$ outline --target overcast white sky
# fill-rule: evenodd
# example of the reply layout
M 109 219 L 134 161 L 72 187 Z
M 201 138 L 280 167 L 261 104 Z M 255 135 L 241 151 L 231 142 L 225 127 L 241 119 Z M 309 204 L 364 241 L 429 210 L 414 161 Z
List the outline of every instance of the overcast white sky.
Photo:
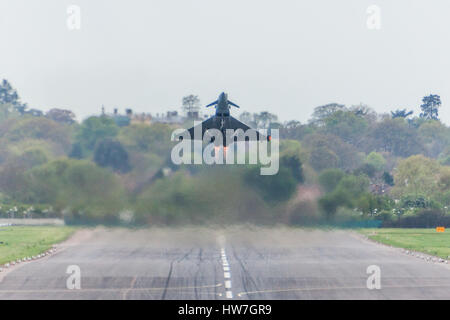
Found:
M 214 100 L 221 91 L 229 92 L 229 98 L 247 111 L 254 112 L 266 110 L 278 114 L 282 121 L 296 119 L 305 122 L 310 116 L 314 107 L 331 102 L 338 102 L 348 105 L 366 103 L 380 113 L 399 108 L 409 108 L 418 113 L 422 96 L 432 93 L 442 95 L 441 119 L 450 124 L 450 19 L 450 1 L 380 0 L 307 0 L 159 0 L 153 1 L 123 0 L 71 0 L 0 0 L 0 77 L 10 80 L 21 96 L 31 107 L 47 110 L 54 107 L 72 109 L 80 119 L 100 111 L 102 103 L 109 112 L 115 107 L 155 113 L 180 108 L 182 95 L 198 94 L 203 105 Z M 81 7 L 81 30 L 70 31 L 67 26 L 67 7 L 73 4 Z M 381 30 L 369 30 L 366 25 L 367 7 L 377 5 L 381 10 Z

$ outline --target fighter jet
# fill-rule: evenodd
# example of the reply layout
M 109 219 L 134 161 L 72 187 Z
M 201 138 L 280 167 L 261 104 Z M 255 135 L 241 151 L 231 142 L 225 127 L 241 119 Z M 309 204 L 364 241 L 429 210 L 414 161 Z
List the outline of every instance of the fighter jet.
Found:
M 226 129 L 232 129 L 236 132 L 238 129 L 242 129 L 241 135 L 234 135 L 234 141 L 239 141 L 239 137 L 241 137 L 247 141 L 257 141 L 264 140 L 271 141 L 271 136 L 269 135 L 265 136 L 256 130 L 241 122 L 230 115 L 230 110 L 231 106 L 238 108 L 240 108 L 238 105 L 229 100 L 226 93 L 222 92 L 219 96 L 217 100 L 207 105 L 206 108 L 215 106 L 216 110 L 215 115 L 204 121 L 202 123 L 187 130 L 190 134 L 191 140 L 203 140 L 205 135 L 209 129 L 216 129 L 221 131 L 223 139 L 223 146 L 225 147 L 233 141 L 226 141 Z M 201 132 L 201 136 L 197 136 L 194 134 L 196 131 Z M 215 137 L 211 136 L 209 141 L 214 142 Z M 201 130 L 196 129 L 201 126 Z

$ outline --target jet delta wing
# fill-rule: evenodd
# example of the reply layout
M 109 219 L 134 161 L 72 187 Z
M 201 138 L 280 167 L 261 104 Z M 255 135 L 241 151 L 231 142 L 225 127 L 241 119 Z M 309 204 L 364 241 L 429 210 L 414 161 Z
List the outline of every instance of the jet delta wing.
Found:
M 234 141 L 255 141 L 266 140 L 270 141 L 270 135 L 266 136 L 262 134 L 258 131 L 241 122 L 230 115 L 230 105 L 239 108 L 239 106 L 227 99 L 227 95 L 225 93 L 221 93 L 216 101 L 211 103 L 206 107 L 215 106 L 216 110 L 216 114 L 202 123 L 187 130 L 189 132 L 191 140 L 203 140 L 205 135 L 209 129 L 217 129 L 222 133 L 223 139 L 223 144 L 225 147 L 227 143 L 226 138 L 226 130 L 231 129 L 235 131 L 240 130 L 235 136 Z M 201 132 L 201 136 L 195 134 L 196 129 Z M 214 139 L 213 136 L 211 142 Z

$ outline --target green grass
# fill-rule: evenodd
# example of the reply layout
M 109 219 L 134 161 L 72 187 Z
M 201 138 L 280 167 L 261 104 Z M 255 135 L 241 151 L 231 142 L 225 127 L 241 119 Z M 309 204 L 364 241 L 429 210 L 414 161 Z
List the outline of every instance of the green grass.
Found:
M 22 258 L 37 255 L 51 248 L 53 244 L 63 241 L 69 237 L 76 229 L 75 227 L 57 226 L 12 226 L 10 227 L 0 227 L 0 265 L 12 261 Z
M 447 259 L 450 255 L 450 230 L 447 230 L 443 233 L 437 233 L 435 229 L 423 229 L 382 228 L 378 229 L 359 229 L 359 232 L 378 242 L 393 246 L 421 252 Z

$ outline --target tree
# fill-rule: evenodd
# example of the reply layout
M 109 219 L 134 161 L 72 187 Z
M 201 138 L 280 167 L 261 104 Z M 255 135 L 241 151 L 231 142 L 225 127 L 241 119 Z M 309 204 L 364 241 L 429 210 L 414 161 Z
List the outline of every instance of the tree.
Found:
M 386 171 L 384 172 L 382 177 L 384 182 L 390 186 L 393 186 L 394 184 L 394 180 L 393 176 L 388 172 Z
M 336 187 L 339 183 L 341 179 L 345 176 L 345 174 L 342 170 L 338 169 L 336 169 L 330 168 L 332 169 L 327 169 L 322 172 L 319 176 L 318 180 L 320 185 L 325 191 L 326 192 L 332 192 Z
M 398 109 L 394 111 L 391 111 L 391 117 L 394 118 L 406 118 L 414 113 L 413 112 L 412 110 L 408 111 L 405 109 Z
M 75 115 L 72 111 L 68 110 L 54 108 L 48 111 L 45 116 L 50 119 L 57 122 L 65 124 L 71 124 L 75 122 Z
M 119 140 L 126 148 L 132 152 L 142 152 L 155 154 L 165 159 L 169 154 L 173 144 L 170 141 L 172 129 L 168 124 L 156 123 L 150 126 L 143 124 L 134 124 L 130 126 L 122 128 L 119 135 Z
M 325 105 L 316 107 L 313 112 L 311 122 L 316 124 L 318 125 L 322 125 L 324 119 L 330 116 L 334 113 L 340 110 L 340 111 L 344 111 L 346 109 L 345 105 L 340 104 L 336 103 L 331 103 Z
M 92 116 L 85 120 L 81 124 L 79 132 L 77 136 L 77 141 L 81 143 L 83 147 L 89 150 L 93 150 L 97 142 L 106 138 L 112 138 L 116 136 L 119 131 L 118 127 L 115 123 L 113 119 L 107 117 L 101 116 L 100 117 Z
M 123 147 L 120 142 L 112 139 L 107 138 L 99 142 L 96 147 L 94 153 L 94 160 L 96 164 L 102 167 L 111 167 L 114 171 L 124 173 L 128 172 L 130 169 L 128 153 Z
M 302 140 L 306 135 L 311 134 L 316 130 L 316 126 L 313 124 L 308 124 L 302 125 L 299 121 L 293 120 L 286 122 L 280 129 L 280 138 L 283 139 L 289 139 Z
M 423 104 L 420 106 L 422 111 L 420 115 L 420 117 L 427 119 L 439 120 L 438 119 L 438 110 L 441 105 L 441 100 L 439 95 L 430 94 L 429 96 L 425 96 L 422 100 Z
M 407 157 L 422 152 L 423 147 L 415 129 L 410 127 L 404 120 L 403 118 L 399 118 L 393 119 L 387 118 L 376 124 L 368 136 L 370 141 L 365 141 L 365 147 L 369 148 L 369 150 L 374 150 L 388 152 L 392 152 L 395 156 Z
M 292 176 L 295 178 L 297 182 L 302 183 L 304 180 L 303 170 L 302 167 L 302 163 L 300 159 L 300 154 L 291 153 L 289 154 L 283 155 L 280 160 L 280 165 L 291 170 Z
M 1 84 L 0 85 L 0 103 L 5 104 L 11 104 L 20 114 L 24 113 L 27 106 L 26 104 L 21 104 L 19 96 L 17 92 L 6 79 L 3 79 Z
M 374 177 L 377 170 L 376 169 L 373 164 L 367 163 L 368 162 L 364 163 L 358 168 L 354 171 L 355 176 L 356 175 L 360 175 L 363 174 L 371 178 L 373 178 Z
M 291 169 L 282 165 L 276 175 L 260 175 L 260 169 L 257 167 L 252 168 L 246 172 L 246 180 L 250 186 L 258 190 L 264 200 L 270 203 L 276 203 L 289 200 L 296 190 L 297 182 Z
M 421 139 L 426 145 L 428 152 L 423 153 L 431 157 L 436 157 L 444 151 L 449 146 L 450 138 L 450 129 L 438 120 L 428 120 L 421 124 L 418 130 L 418 133 Z
M 339 179 L 337 186 L 330 192 L 326 194 L 319 199 L 319 204 L 328 219 L 330 219 L 335 215 L 338 208 L 341 207 L 345 207 L 352 208 L 355 204 L 359 197 L 365 193 L 369 185 L 369 180 L 364 176 L 358 176 L 348 175 Z
M 239 120 L 248 125 L 251 127 L 256 127 L 257 125 L 255 122 L 255 114 L 251 114 L 250 112 L 244 111 L 239 116 Z
M 376 171 L 380 171 L 384 169 L 386 164 L 386 160 L 384 158 L 382 154 L 372 151 L 366 158 L 365 163 L 372 165 L 374 167 Z
M 75 142 L 72 146 L 72 148 L 68 156 L 71 158 L 77 159 L 81 159 L 84 158 L 84 152 L 83 147 L 80 142 Z
M 304 143 L 310 147 L 313 156 L 310 160 L 311 165 L 316 169 L 320 168 L 324 169 L 337 167 L 346 170 L 353 170 L 361 164 L 362 160 L 361 155 L 356 148 L 352 145 L 343 141 L 340 137 L 330 134 L 314 134 L 308 135 L 308 139 Z M 331 156 L 331 157 L 326 156 L 329 153 L 324 150 L 328 150 L 332 151 L 335 157 Z M 334 157 L 336 161 L 327 161 Z M 326 158 L 321 159 L 321 152 Z M 314 149 L 322 149 L 316 151 Z
M 185 112 L 189 115 L 192 115 L 194 111 L 195 112 L 199 110 L 200 101 L 197 95 L 192 95 L 193 94 L 183 97 L 182 102 L 182 107 Z
M 399 161 L 397 168 L 394 175 L 395 186 L 392 190 L 392 193 L 397 196 L 401 196 L 412 195 L 416 197 L 419 196 L 430 196 L 437 190 L 440 170 L 440 166 L 436 160 L 428 158 L 422 155 L 415 155 Z
M 257 125 L 257 127 L 266 129 L 269 128 L 270 124 L 273 122 L 278 120 L 278 117 L 274 114 L 270 113 L 266 111 L 264 111 L 257 114 L 255 116 L 255 121 Z
M 65 153 L 70 151 L 71 129 L 66 126 L 60 124 L 48 119 L 36 117 L 31 118 L 21 117 L 16 121 L 12 121 L 9 123 L 9 127 L 2 137 L 4 142 L 10 142 L 16 144 L 20 141 L 39 140 L 46 140 L 55 144 L 61 152 Z
M 64 217 L 66 222 L 77 223 L 81 222 L 98 223 L 112 223 L 117 222 L 119 213 L 125 205 L 125 193 L 119 179 L 109 170 L 102 168 L 87 160 L 64 159 L 58 159 L 35 168 L 26 173 L 27 177 L 27 184 L 25 184 L 26 194 L 30 195 L 29 200 L 34 203 L 40 203 L 52 205 L 56 211 L 65 211 Z
M 339 137 L 346 142 L 355 144 L 360 138 L 366 130 L 368 126 L 367 120 L 363 117 L 356 115 L 355 112 L 338 110 L 332 114 L 327 117 L 323 119 L 325 125 L 323 129 L 326 133 L 330 133 L 335 135 Z
M 339 159 L 335 152 L 326 146 L 319 146 L 311 151 L 309 161 L 310 164 L 315 170 L 319 171 L 330 168 L 336 168 L 338 165 Z
M 361 103 L 357 105 L 352 105 L 349 110 L 349 111 L 353 112 L 356 116 L 363 117 L 369 120 L 376 120 L 376 112 L 366 104 Z

